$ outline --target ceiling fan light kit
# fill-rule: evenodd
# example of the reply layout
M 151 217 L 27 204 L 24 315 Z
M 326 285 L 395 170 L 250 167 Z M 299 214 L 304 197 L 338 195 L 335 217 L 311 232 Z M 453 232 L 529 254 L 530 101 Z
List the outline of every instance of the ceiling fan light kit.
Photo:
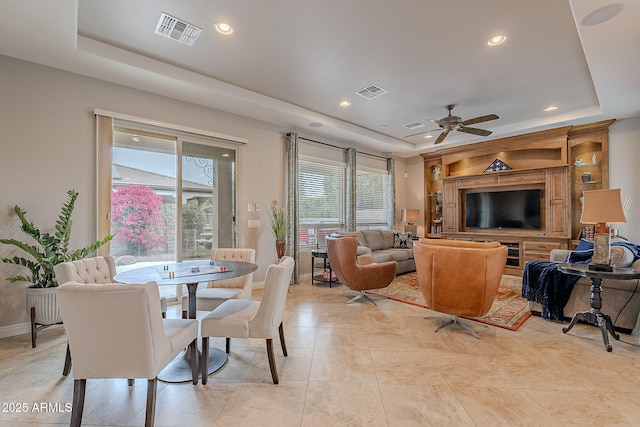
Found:
M 493 132 L 486 130 L 467 126 L 470 125 L 498 119 L 500 117 L 495 114 L 492 114 L 481 116 L 466 120 L 462 120 L 461 117 L 452 115 L 452 111 L 456 104 L 450 104 L 446 106 L 449 115 L 439 120 L 432 119 L 430 121 L 439 125 L 440 129 L 434 129 L 406 136 L 406 138 L 440 130 L 443 131 L 434 142 L 434 145 L 443 142 L 444 140 L 451 131 L 457 131 L 482 136 L 488 136 Z

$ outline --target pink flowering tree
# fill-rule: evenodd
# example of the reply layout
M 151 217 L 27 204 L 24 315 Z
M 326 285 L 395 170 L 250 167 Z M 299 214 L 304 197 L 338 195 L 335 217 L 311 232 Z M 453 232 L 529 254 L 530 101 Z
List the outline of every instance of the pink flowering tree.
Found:
M 144 255 L 150 250 L 160 246 L 164 241 L 162 234 L 163 222 L 161 214 L 162 197 L 149 187 L 142 185 L 129 185 L 115 188 L 112 193 L 112 209 L 111 214 L 112 228 L 116 240 L 127 245 L 128 252 L 137 256 Z

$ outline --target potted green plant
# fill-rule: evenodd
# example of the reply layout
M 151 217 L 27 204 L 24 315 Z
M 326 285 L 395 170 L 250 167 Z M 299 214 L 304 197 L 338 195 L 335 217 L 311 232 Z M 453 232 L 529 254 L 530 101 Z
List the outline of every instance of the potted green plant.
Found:
M 27 309 L 32 316 L 32 324 L 49 325 L 61 322 L 55 298 L 55 289 L 58 285 L 54 271 L 54 266 L 62 262 L 81 259 L 94 252 L 101 246 L 110 241 L 114 237 L 110 235 L 83 248 L 75 250 L 69 250 L 72 222 L 71 217 L 78 194 L 74 189 L 67 191 L 68 199 L 63 205 L 55 226 L 55 230 L 53 234 L 43 232 L 28 219 L 26 212 L 16 204 L 14 211 L 22 223 L 21 230 L 30 238 L 28 243 L 14 239 L 0 239 L 0 243 L 14 246 L 24 252 L 26 257 L 16 256 L 9 258 L 0 257 L 0 262 L 24 267 L 29 272 L 25 274 L 17 274 L 7 278 L 8 282 L 27 282 L 32 284 L 27 288 Z M 32 313 L 31 307 L 35 307 Z
M 287 233 L 287 217 L 285 208 L 279 206 L 279 202 L 276 200 L 271 201 L 271 207 L 269 213 L 272 231 L 276 239 L 276 249 L 278 258 L 282 258 L 285 252 Z

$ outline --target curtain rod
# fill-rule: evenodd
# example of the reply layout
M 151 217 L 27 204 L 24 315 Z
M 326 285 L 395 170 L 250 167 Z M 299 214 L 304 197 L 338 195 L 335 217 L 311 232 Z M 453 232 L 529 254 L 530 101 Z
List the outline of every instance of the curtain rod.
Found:
M 299 136 L 298 138 L 306 141 L 315 143 L 327 146 L 344 150 L 346 148 L 327 143 L 314 140 L 304 137 Z M 356 153 L 386 160 L 390 157 L 385 157 L 377 155 L 367 153 L 356 150 Z

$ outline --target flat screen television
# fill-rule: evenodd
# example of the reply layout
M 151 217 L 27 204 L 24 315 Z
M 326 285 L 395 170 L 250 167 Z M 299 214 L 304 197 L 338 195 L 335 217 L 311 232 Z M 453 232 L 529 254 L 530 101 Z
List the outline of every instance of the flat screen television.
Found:
M 467 192 L 465 203 L 466 216 L 465 223 L 466 228 L 500 228 L 523 229 L 541 229 L 541 211 L 542 189 L 528 189 L 526 190 L 490 191 L 482 192 Z

